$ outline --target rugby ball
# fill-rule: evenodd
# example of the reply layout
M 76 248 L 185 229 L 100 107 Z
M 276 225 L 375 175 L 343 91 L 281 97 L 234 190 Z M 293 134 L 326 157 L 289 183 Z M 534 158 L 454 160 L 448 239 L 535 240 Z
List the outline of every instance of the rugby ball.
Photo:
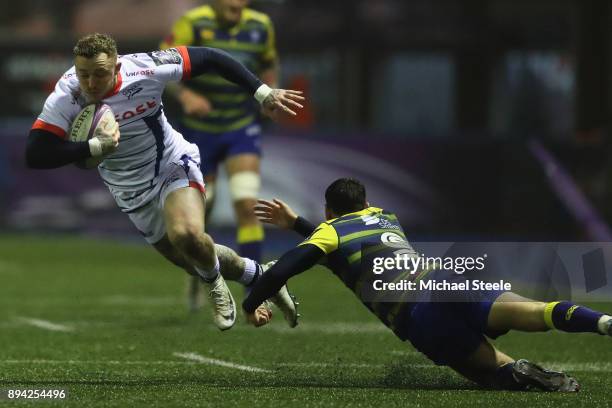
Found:
M 112 130 L 116 124 L 114 114 L 111 109 L 107 104 L 90 104 L 81 110 L 73 122 L 70 129 L 69 140 L 73 142 L 85 142 L 92 138 L 99 129 L 106 131 Z M 75 163 L 77 167 L 89 169 L 97 167 L 104 159 L 104 157 L 92 157 Z

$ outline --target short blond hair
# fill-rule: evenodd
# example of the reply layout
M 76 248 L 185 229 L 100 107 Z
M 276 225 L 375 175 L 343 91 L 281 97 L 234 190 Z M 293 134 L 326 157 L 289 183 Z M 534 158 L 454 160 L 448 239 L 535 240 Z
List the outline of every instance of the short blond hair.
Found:
M 117 55 L 117 48 L 115 40 L 107 34 L 94 33 L 85 36 L 79 39 L 73 49 L 74 57 L 79 56 L 87 58 L 92 58 L 101 53 L 106 53 L 109 57 Z

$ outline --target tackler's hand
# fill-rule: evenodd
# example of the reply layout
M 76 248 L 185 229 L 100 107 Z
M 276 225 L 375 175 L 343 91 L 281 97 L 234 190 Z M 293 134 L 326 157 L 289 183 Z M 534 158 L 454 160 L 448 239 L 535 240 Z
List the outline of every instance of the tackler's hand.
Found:
M 298 216 L 286 203 L 276 198 L 271 201 L 262 199 L 258 199 L 254 209 L 255 215 L 262 223 L 266 223 L 278 226 L 279 228 L 286 229 L 292 229 Z
M 262 326 L 268 323 L 272 318 L 272 311 L 265 301 L 264 303 L 257 308 L 254 313 L 246 313 L 246 318 L 248 323 L 254 325 L 252 326 L 258 327 Z

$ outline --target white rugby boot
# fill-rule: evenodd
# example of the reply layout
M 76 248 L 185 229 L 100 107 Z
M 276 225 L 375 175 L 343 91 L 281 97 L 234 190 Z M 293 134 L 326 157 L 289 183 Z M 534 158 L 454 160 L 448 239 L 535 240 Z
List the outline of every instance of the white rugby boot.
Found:
M 236 306 L 231 293 L 225 281 L 219 272 L 216 279 L 211 283 L 204 282 L 204 285 L 207 290 L 211 304 L 213 308 L 213 317 L 215 325 L 221 330 L 226 330 L 231 328 L 234 324 L 236 320 Z

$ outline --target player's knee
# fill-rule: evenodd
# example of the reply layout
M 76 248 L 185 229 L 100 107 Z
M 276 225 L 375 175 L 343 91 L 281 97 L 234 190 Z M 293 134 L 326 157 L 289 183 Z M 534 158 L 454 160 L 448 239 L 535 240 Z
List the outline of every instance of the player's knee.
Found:
M 192 255 L 192 256 L 201 260 L 214 266 L 216 253 L 215 246 L 213 239 L 206 233 L 202 233 L 199 237 L 199 241 L 197 243 L 197 247 L 191 249 L 195 252 Z
M 231 196 L 233 201 L 236 202 L 249 199 L 257 199 L 261 185 L 261 177 L 257 172 L 251 171 L 242 171 L 231 176 L 229 180 L 229 184 Z
M 190 255 L 196 251 L 199 246 L 206 245 L 207 237 L 201 229 L 199 225 L 187 223 L 176 225 L 168 229 L 168 237 L 171 243 L 184 254 Z M 210 246 L 212 246 L 214 251 L 214 247 L 211 242 Z

